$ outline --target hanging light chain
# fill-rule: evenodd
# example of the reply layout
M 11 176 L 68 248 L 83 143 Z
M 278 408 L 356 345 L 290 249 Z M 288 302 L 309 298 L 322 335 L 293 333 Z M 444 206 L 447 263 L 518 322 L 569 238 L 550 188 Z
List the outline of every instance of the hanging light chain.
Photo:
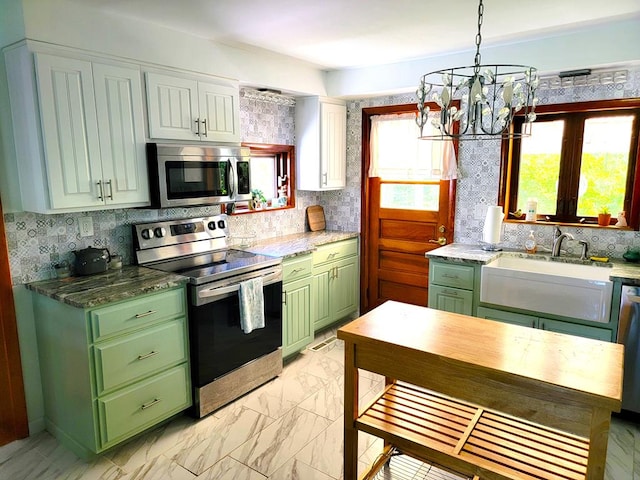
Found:
M 482 39 L 481 34 L 481 29 L 483 21 L 483 17 L 484 7 L 483 2 L 484 1 L 480 0 L 478 8 L 478 30 L 475 41 L 476 41 L 476 52 L 474 60 L 474 70 L 475 74 L 479 73 L 481 61 L 480 47 Z

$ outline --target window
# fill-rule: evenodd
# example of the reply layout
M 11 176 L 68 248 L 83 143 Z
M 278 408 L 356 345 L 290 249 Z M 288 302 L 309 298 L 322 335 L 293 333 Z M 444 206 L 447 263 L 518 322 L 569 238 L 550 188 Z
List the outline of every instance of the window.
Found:
M 537 110 L 538 117 L 532 125 L 531 136 L 503 142 L 502 152 L 500 200 L 509 212 L 524 210 L 528 199 L 535 198 L 538 203 L 538 219 L 559 223 L 597 224 L 598 213 L 605 207 L 612 213 L 614 223 L 618 212 L 626 210 L 630 226 L 637 230 L 640 211 L 640 179 L 635 178 L 640 171 L 637 167 L 640 156 L 638 150 L 638 132 L 640 128 L 640 99 L 628 99 L 540 106 Z M 515 117 L 514 129 L 522 129 L 523 117 Z
M 440 198 L 440 180 L 456 178 L 456 163 L 451 142 L 419 140 L 415 112 L 371 116 L 371 144 L 369 177 L 380 177 L 380 207 L 392 209 L 421 210 L 439 211 Z M 424 128 L 434 128 L 430 122 Z
M 251 186 L 252 191 L 259 191 L 267 204 L 258 203 L 252 206 L 249 202 L 237 202 L 233 212 L 229 212 L 227 207 L 223 205 L 223 210 L 227 213 L 243 213 L 267 211 L 278 209 L 289 208 L 295 206 L 294 198 L 295 170 L 294 146 L 283 145 L 243 143 L 242 146 L 250 148 L 251 152 L 250 170 Z

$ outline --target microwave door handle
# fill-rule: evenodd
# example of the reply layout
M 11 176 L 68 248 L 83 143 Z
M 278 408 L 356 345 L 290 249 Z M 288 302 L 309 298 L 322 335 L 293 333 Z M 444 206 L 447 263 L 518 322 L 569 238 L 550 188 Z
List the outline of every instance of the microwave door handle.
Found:
M 228 160 L 229 166 L 230 175 L 229 176 L 229 195 L 231 199 L 235 198 L 235 187 L 236 189 L 235 180 L 235 173 L 232 162 L 231 160 Z

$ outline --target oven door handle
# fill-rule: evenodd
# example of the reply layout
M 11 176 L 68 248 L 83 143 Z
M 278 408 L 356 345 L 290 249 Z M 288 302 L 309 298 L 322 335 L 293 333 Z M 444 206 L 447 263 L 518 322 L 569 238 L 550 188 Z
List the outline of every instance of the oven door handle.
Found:
M 213 288 L 199 290 L 197 294 L 198 299 L 205 299 L 215 297 L 222 296 L 239 291 L 240 281 L 231 285 L 220 287 L 211 287 Z M 282 279 L 282 273 L 281 269 L 276 271 L 271 271 L 262 276 L 264 286 L 274 283 Z

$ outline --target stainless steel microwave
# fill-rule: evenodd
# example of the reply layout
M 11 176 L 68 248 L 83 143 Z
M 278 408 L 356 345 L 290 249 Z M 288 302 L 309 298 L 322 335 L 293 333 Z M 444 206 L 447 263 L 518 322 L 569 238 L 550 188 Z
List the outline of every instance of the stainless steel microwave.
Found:
M 250 171 L 250 149 L 241 146 L 184 145 L 147 143 L 147 155 L 151 201 L 152 207 L 159 208 L 220 204 L 229 202 L 246 201 L 251 199 Z

